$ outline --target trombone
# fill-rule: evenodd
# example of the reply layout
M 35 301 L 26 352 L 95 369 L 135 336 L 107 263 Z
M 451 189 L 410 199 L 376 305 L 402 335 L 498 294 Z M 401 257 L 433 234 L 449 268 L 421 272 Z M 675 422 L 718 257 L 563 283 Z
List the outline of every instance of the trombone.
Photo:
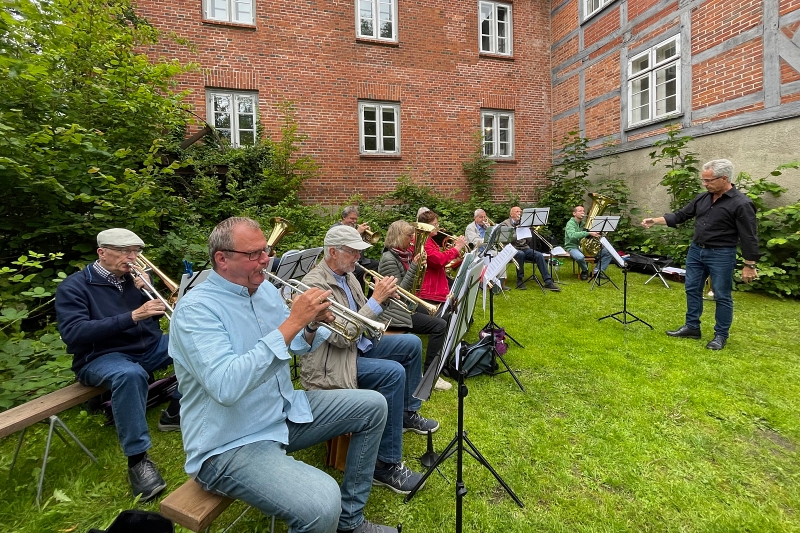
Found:
M 322 324 L 351 342 L 355 341 L 362 333 L 378 342 L 388 327 L 391 320 L 386 323 L 369 319 L 339 303 L 329 296 L 327 300 L 332 303 L 328 310 L 333 313 L 336 318 L 335 322 Z M 311 287 L 296 279 L 284 280 L 265 269 L 261 272 L 273 282 L 281 284 L 292 293 L 302 294 Z M 291 307 L 293 299 L 282 291 L 281 292 L 287 305 Z
M 435 316 L 439 309 L 439 305 L 433 305 L 419 298 L 412 293 L 397 285 L 397 291 L 400 295 L 400 299 L 405 300 L 407 304 L 402 303 L 396 299 L 392 299 L 389 301 L 400 305 L 402 309 L 412 315 L 420 305 L 430 316 Z M 376 272 L 366 268 L 356 262 L 356 266 L 364 270 L 365 274 L 371 276 L 374 280 L 378 281 L 386 277 Z M 370 283 L 370 288 L 374 288 L 374 284 Z
M 137 263 L 127 263 L 131 269 L 131 274 L 135 277 L 139 277 L 143 282 L 145 286 L 142 288 L 142 292 L 151 300 L 158 299 L 165 307 L 164 315 L 169 321 L 174 311 L 168 302 L 154 287 L 144 269 L 140 267 Z M 164 284 L 168 284 L 166 280 Z

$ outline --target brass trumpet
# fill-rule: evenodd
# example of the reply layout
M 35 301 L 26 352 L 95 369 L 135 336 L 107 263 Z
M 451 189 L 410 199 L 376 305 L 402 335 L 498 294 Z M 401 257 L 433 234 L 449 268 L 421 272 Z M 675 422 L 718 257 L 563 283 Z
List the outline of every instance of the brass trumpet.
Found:
M 374 245 L 378 243 L 382 238 L 382 233 L 378 231 L 372 231 L 368 229 L 365 229 L 362 235 L 362 239 L 369 244 Z
M 337 319 L 331 323 L 324 323 L 324 326 L 340 335 L 350 342 L 355 341 L 362 333 L 378 342 L 388 327 L 390 321 L 386 323 L 369 319 L 339 303 L 329 296 L 327 300 L 332 303 L 328 309 Z M 311 287 L 296 279 L 284 280 L 265 269 L 261 271 L 267 278 L 276 283 L 280 283 L 291 292 L 301 294 Z M 281 291 L 287 305 L 291 307 L 293 299 Z
M 155 288 L 151 282 L 144 268 L 143 268 L 135 263 L 128 263 L 132 275 L 141 279 L 146 287 L 142 287 L 142 292 L 151 300 L 159 300 L 165 307 L 164 315 L 169 321 L 174 311 L 172 307 L 169 303 Z M 169 277 L 165 282 L 163 277 L 162 280 L 168 286 Z M 141 256 L 137 257 L 137 263 L 141 257 Z M 154 272 L 158 271 L 154 268 Z
M 288 233 L 292 233 L 294 230 L 293 224 L 287 220 L 279 217 L 274 217 L 269 220 L 274 225 L 271 232 L 267 239 L 267 254 L 271 256 L 277 243 Z
M 402 306 L 404 311 L 406 311 L 410 314 L 412 314 L 416 311 L 417 307 L 422 307 L 431 316 L 435 316 L 439 309 L 439 305 L 433 305 L 419 298 L 412 293 L 404 289 L 398 285 L 397 290 L 400 295 L 401 299 L 406 300 L 409 304 L 405 305 L 394 299 L 390 300 L 397 303 Z M 366 268 L 356 262 L 356 266 L 364 270 L 365 274 L 371 276 L 374 280 L 378 281 L 386 277 L 376 272 Z

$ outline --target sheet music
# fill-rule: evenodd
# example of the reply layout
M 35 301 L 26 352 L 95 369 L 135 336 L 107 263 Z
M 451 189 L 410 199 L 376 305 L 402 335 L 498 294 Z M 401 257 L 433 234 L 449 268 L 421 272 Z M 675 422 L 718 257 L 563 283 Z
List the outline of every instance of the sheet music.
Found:
M 491 258 L 491 260 L 483 275 L 484 280 L 491 280 L 498 277 L 500 273 L 505 272 L 507 264 L 509 263 L 516 253 L 516 249 L 511 244 L 507 244 L 495 257 Z
M 616 263 L 620 268 L 624 268 L 626 266 L 624 261 L 611 244 L 605 237 L 601 237 L 600 242 L 605 250 L 609 252 Z
M 523 227 L 519 225 L 516 229 L 516 239 L 518 240 L 530 238 L 532 237 L 532 232 L 529 226 Z
M 565 255 L 569 255 L 567 251 L 561 246 L 556 246 L 551 250 L 551 254 L 552 256 Z

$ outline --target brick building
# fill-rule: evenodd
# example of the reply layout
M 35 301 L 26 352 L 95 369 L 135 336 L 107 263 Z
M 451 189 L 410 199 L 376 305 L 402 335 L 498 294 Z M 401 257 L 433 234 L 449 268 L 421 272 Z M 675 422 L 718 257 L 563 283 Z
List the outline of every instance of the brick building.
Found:
M 340 203 L 355 192 L 371 196 L 393 189 L 398 176 L 405 174 L 445 192 L 467 188 L 461 165 L 474 150 L 474 133 L 485 132 L 484 152 L 496 159 L 497 196 L 510 189 L 531 200 L 551 162 L 552 149 L 568 130 L 578 130 L 597 147 L 611 141 L 621 153 L 648 147 L 668 123 L 679 122 L 690 135 L 718 134 L 800 115 L 800 0 L 602 0 L 504 1 L 310 0 L 300 3 L 247 0 L 140 0 L 140 13 L 157 26 L 190 40 L 196 52 L 165 42 L 149 51 L 150 55 L 198 62 L 203 70 L 182 80 L 193 92 L 192 101 L 199 113 L 236 144 L 253 139 L 256 115 L 268 132 L 277 132 L 279 118 L 274 104 L 285 98 L 295 101 L 301 131 L 311 136 L 302 149 L 321 164 L 321 179 L 307 185 L 307 202 Z

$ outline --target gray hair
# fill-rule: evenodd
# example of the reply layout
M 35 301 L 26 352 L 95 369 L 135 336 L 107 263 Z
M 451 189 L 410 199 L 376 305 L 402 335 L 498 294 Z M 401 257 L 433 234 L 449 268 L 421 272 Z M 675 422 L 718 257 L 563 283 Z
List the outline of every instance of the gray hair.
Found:
M 354 213 L 358 216 L 359 212 L 357 206 L 353 205 L 344 208 L 341 214 L 341 219 L 347 218 L 350 214 Z
M 336 250 L 340 251 L 343 249 L 341 248 L 342 247 L 329 245 L 330 246 L 324 246 L 324 253 L 323 257 L 326 261 L 330 259 L 331 257 L 330 250 L 331 248 L 335 248 Z
M 239 225 L 244 225 L 252 229 L 261 230 L 260 224 L 256 221 L 252 219 L 244 217 L 231 217 L 224 220 L 217 225 L 211 233 L 208 240 L 209 257 L 213 268 L 216 269 L 215 254 L 218 251 L 232 250 L 235 246 L 233 239 L 233 229 Z
M 719 159 L 717 160 L 713 160 L 706 163 L 702 166 L 702 171 L 712 170 L 714 177 L 726 177 L 730 183 L 732 180 L 734 169 L 733 163 L 729 160 L 725 159 Z
M 485 215 L 485 210 L 479 208 L 474 211 L 474 215 L 472 216 L 476 217 L 479 216 L 480 213 L 484 213 Z
M 414 233 L 414 228 L 406 220 L 399 220 L 394 222 L 388 227 L 384 241 L 384 246 L 387 248 L 399 248 L 400 243 L 406 235 Z

